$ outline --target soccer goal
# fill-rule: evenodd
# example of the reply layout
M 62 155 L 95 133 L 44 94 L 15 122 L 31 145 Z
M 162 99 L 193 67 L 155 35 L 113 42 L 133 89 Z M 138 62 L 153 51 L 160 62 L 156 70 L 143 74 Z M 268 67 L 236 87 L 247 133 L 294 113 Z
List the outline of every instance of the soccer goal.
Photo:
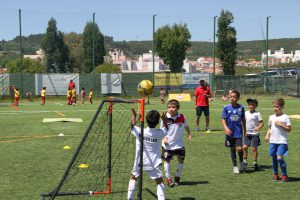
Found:
M 144 126 L 144 99 L 138 100 L 123 100 L 110 98 L 110 100 L 103 100 L 96 112 L 63 175 L 57 186 L 52 192 L 41 194 L 41 199 L 126 199 L 129 178 L 133 166 L 135 154 L 135 138 L 131 133 L 130 125 L 132 118 L 132 107 L 139 112 L 139 121 L 142 131 Z M 143 182 L 139 180 L 140 184 Z

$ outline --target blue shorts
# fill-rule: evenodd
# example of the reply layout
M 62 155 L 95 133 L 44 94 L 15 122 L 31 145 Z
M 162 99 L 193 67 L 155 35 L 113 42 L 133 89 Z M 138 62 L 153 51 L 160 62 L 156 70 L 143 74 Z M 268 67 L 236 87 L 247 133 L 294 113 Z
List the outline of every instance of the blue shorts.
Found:
M 244 145 L 255 147 L 259 146 L 261 144 L 260 141 L 259 135 L 255 135 L 247 134 L 245 138 L 244 139 Z
M 205 116 L 209 116 L 209 106 L 197 106 L 196 111 L 196 117 L 201 117 L 202 113 L 203 111 Z
M 242 138 L 232 138 L 226 137 L 225 140 L 225 147 L 242 147 Z
M 269 155 L 272 156 L 287 156 L 288 154 L 288 145 L 286 144 L 278 144 L 270 143 L 269 148 Z

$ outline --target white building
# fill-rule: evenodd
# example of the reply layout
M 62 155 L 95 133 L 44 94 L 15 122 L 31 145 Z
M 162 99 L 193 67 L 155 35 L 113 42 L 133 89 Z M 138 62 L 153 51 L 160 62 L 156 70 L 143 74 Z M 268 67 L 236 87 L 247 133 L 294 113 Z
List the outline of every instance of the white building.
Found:
M 24 58 L 29 58 L 34 60 L 38 60 L 39 58 L 43 63 L 45 55 L 43 50 L 42 49 L 38 49 L 40 50 L 36 51 L 36 55 L 24 55 Z
M 294 57 L 293 55 L 292 62 L 299 62 L 300 60 L 300 50 L 295 50 Z
M 186 59 L 185 59 L 183 63 L 183 68 L 186 73 L 190 73 L 198 71 L 197 70 L 196 65 L 192 62 L 191 62 Z
M 275 50 L 273 55 L 271 52 L 271 50 L 268 50 L 267 54 L 263 53 L 262 53 L 261 57 L 261 61 L 262 65 L 266 64 L 266 59 L 268 53 L 268 64 L 271 65 L 275 65 L 279 63 L 286 63 L 295 62 L 294 60 L 295 53 L 294 55 L 292 50 L 291 53 L 285 53 L 284 48 L 279 49 L 281 50 Z M 299 50 L 296 50 L 297 52 L 298 59 L 300 59 L 300 54 Z
M 156 72 L 165 71 L 170 69 L 165 65 L 164 66 L 163 60 L 156 55 L 154 57 L 154 70 L 153 67 L 153 62 L 152 53 L 150 50 L 149 53 L 144 53 L 138 57 L 138 60 L 131 60 L 130 58 L 126 58 L 126 57 L 121 50 L 116 50 L 114 51 L 110 51 L 109 53 L 112 63 L 117 65 L 121 67 L 122 72 L 153 72 L 153 70 Z M 108 60 L 108 58 L 105 59 Z

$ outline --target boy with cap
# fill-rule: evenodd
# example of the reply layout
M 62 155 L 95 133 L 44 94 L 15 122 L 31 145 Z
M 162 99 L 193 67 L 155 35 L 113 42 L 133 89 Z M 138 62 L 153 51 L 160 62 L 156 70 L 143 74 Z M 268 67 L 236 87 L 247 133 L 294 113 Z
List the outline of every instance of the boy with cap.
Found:
M 264 126 L 264 123 L 261 115 L 256 109 L 258 105 L 258 101 L 255 99 L 250 98 L 246 100 L 248 105 L 249 110 L 245 112 L 246 126 L 246 134 L 244 138 L 244 143 L 243 150 L 244 152 L 243 157 L 243 161 L 246 168 L 247 165 L 248 147 L 252 146 L 253 162 L 254 170 L 257 171 L 258 169 L 257 159 L 258 155 L 257 147 L 260 145 L 260 139 L 259 137 L 261 128 Z

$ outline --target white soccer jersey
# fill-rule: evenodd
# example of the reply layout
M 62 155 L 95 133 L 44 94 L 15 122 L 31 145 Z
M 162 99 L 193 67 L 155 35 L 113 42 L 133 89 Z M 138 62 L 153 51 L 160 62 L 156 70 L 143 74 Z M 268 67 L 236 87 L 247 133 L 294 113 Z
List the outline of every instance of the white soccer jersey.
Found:
M 146 170 L 151 170 L 158 167 L 162 162 L 161 161 L 161 155 L 160 148 L 162 139 L 166 136 L 167 132 L 167 129 L 165 128 L 160 129 L 156 128 L 150 128 L 148 127 L 144 129 L 144 137 L 143 141 L 144 141 L 143 162 L 143 169 Z M 139 140 L 141 135 L 141 128 L 136 126 L 135 125 L 131 132 L 136 138 L 136 153 L 134 165 L 135 170 L 138 166 L 140 155 L 140 144 Z
M 275 125 L 275 121 L 279 121 L 283 124 L 287 126 L 291 125 L 290 119 L 289 119 L 288 115 L 284 114 L 283 114 L 280 116 L 276 116 L 276 114 L 270 115 L 268 125 L 271 126 L 270 135 L 270 143 L 279 144 L 287 144 L 288 135 L 286 131 L 282 128 L 278 126 Z
M 169 119 L 167 120 L 168 126 L 168 133 L 166 137 L 168 138 L 169 144 L 165 145 L 163 141 L 162 144 L 162 146 L 167 150 L 173 150 L 178 149 L 184 147 L 184 131 L 185 127 L 188 127 L 188 124 L 184 115 L 178 113 L 175 117 L 170 117 L 172 116 L 168 113 L 167 112 L 166 117 Z M 161 126 L 162 128 L 162 124 L 161 122 Z
M 261 121 L 263 120 L 261 115 L 260 113 L 256 111 L 252 113 L 250 111 L 246 111 L 245 113 L 246 123 L 246 133 L 252 135 L 258 135 L 259 133 L 259 132 L 254 130 L 255 128 L 259 126 L 260 122 Z

